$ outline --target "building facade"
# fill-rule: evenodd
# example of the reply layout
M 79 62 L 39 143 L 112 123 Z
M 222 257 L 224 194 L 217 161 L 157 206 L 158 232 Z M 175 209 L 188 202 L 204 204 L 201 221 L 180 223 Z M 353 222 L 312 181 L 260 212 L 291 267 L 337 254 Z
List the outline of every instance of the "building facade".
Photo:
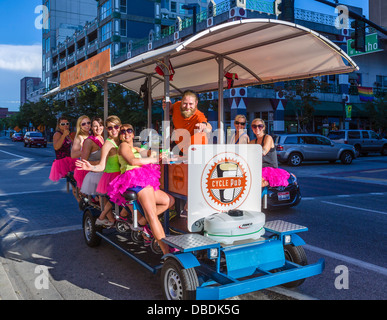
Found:
M 120 63 L 134 56 L 192 35 L 192 22 L 193 14 L 192 5 L 196 6 L 197 32 L 208 27 L 208 18 L 213 17 L 213 25 L 236 19 L 251 18 L 276 18 L 272 0 L 247 1 L 243 0 L 226 0 L 217 4 L 209 0 L 105 0 L 95 1 L 77 0 L 79 9 L 82 2 L 86 9 L 82 11 L 87 15 L 80 15 L 69 8 L 60 7 L 58 3 L 63 1 L 43 1 L 49 7 L 50 29 L 43 31 L 43 81 L 46 92 L 60 85 L 60 73 L 106 49 L 110 49 L 112 66 Z M 313 95 L 320 101 L 314 105 L 314 113 L 307 126 L 308 131 L 324 133 L 335 127 L 348 128 L 369 128 L 365 104 L 359 97 L 358 87 L 371 88 L 373 93 L 387 91 L 387 53 L 385 49 L 385 40 L 377 34 L 377 49 L 360 54 L 354 53 L 353 58 L 360 68 L 358 72 L 348 75 L 335 75 L 320 77 L 316 80 L 320 84 L 314 88 Z M 268 85 L 245 88 L 234 88 L 225 91 L 225 127 L 233 128 L 233 120 L 236 114 L 246 114 L 249 122 L 258 117 L 266 121 L 269 133 L 298 131 L 300 127 L 299 115 L 297 108 L 299 97 L 289 98 L 296 83 L 277 83 Z M 293 8 L 292 21 L 323 34 L 346 51 L 350 30 L 336 28 L 335 23 L 337 18 L 332 7 L 332 15 L 323 14 L 303 8 Z M 382 25 L 386 25 L 385 0 L 370 0 L 370 20 Z M 231 10 L 235 6 L 246 8 L 244 16 L 231 17 Z M 74 94 L 70 92 L 58 94 L 58 99 L 73 100 Z M 204 97 L 216 105 L 216 93 Z M 352 113 L 348 119 L 346 112 L 346 104 L 352 104 Z M 68 20 L 60 21 L 63 17 L 61 11 L 66 11 Z M 361 14 L 361 8 L 349 8 Z M 74 21 L 69 18 L 73 14 L 79 19 Z M 79 22 L 81 18 L 85 20 L 83 25 Z M 184 6 L 191 5 L 191 10 Z M 370 29 L 368 33 L 376 33 Z

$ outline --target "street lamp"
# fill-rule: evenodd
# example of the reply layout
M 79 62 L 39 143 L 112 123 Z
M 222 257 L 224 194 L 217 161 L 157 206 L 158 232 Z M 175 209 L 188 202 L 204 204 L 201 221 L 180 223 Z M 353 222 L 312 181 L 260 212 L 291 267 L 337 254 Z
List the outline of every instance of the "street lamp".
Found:
M 193 34 L 196 34 L 196 26 L 197 10 L 197 6 L 194 4 L 186 4 L 188 5 L 184 5 L 183 4 L 182 9 L 187 10 L 193 10 Z

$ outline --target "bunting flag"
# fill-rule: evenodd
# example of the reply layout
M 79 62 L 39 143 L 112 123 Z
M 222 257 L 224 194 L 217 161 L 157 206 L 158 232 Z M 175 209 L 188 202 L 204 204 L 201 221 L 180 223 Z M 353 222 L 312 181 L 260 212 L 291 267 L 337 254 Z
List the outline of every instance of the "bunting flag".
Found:
M 232 73 L 226 72 L 224 76 L 226 77 L 227 81 L 227 86 L 228 84 L 227 89 L 228 89 L 232 88 L 234 84 L 234 80 L 238 80 L 238 75 L 236 73 Z
M 358 90 L 358 94 L 361 102 L 362 101 L 373 101 L 374 99 L 373 92 L 373 88 L 371 87 L 360 87 L 359 85 Z

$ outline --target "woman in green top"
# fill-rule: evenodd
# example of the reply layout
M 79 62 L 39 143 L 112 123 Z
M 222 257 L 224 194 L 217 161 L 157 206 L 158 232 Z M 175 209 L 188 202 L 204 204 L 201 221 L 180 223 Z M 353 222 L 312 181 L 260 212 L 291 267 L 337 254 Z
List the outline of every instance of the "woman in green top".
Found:
M 158 216 L 171 207 L 174 203 L 174 198 L 163 191 L 159 189 L 160 183 L 160 169 L 159 162 L 161 157 L 147 157 L 147 151 L 141 152 L 141 149 L 133 147 L 134 130 L 132 126 L 128 124 L 123 124 L 121 128 L 120 136 L 122 141 L 119 147 L 118 156 L 121 167 L 121 175 L 114 179 L 108 186 L 108 195 L 110 200 L 120 205 L 126 202 L 122 195 L 126 190 L 131 189 L 137 193 L 137 198 L 144 211 L 146 221 L 147 221 L 153 234 L 164 254 L 169 253 L 169 246 L 161 241 L 165 236 L 164 230 L 158 218 Z M 139 219 L 139 224 L 142 225 Z

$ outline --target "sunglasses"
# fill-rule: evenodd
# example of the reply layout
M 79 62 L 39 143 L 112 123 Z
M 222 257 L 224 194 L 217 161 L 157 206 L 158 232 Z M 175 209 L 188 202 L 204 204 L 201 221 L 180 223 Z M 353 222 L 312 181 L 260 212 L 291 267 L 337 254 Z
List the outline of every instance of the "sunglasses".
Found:
M 67 123 L 60 123 L 61 126 L 64 126 L 69 125 L 69 122 L 65 122 Z
M 255 125 L 255 124 L 250 126 L 254 129 L 258 128 L 262 130 L 264 127 L 265 126 L 261 124 L 257 125 Z
M 90 125 L 91 124 L 90 120 L 89 122 L 81 123 L 81 127 L 82 126 Z
M 133 133 L 133 129 L 128 128 L 130 129 L 121 129 L 120 133 L 121 131 L 121 135 L 122 134 L 128 133 L 129 134 Z
M 246 125 L 246 122 L 242 122 L 237 121 L 233 122 L 236 124 L 234 125 L 242 125 L 242 126 Z
M 121 127 L 118 125 L 114 125 L 116 126 L 109 126 L 106 128 L 110 131 L 114 129 L 113 128 L 116 130 L 117 130 Z

